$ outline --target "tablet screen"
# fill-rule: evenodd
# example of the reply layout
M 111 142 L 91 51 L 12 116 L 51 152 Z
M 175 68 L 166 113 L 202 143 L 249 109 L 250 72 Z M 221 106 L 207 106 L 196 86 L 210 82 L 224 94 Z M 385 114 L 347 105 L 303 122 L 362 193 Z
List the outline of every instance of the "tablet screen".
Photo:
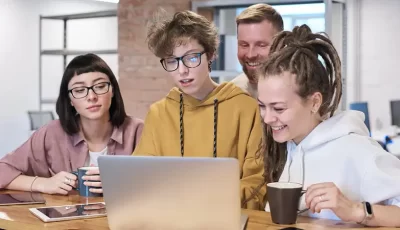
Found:
M 46 216 L 50 218 L 76 217 L 84 216 L 99 215 L 105 215 L 106 213 L 105 204 L 103 203 L 93 203 L 89 204 L 86 204 L 72 205 L 56 207 L 37 208 L 38 211 L 42 213 Z
M 45 201 L 42 195 L 43 194 L 38 193 L 24 192 L 18 192 L 20 193 L 0 194 L 0 205 L 7 205 L 26 204 L 32 204 L 45 203 Z

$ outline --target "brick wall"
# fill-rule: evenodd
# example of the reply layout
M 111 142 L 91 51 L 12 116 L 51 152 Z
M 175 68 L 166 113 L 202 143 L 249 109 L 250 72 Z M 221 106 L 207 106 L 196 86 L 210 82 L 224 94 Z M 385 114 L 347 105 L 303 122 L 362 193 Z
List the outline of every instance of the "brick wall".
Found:
M 174 85 L 168 74 L 161 66 L 158 58 L 153 55 L 148 49 L 146 42 L 146 26 L 148 19 L 151 19 L 155 11 L 160 7 L 164 8 L 167 12 L 175 12 L 190 9 L 191 5 L 190 0 L 120 0 L 118 10 L 118 21 L 119 29 L 118 42 L 119 64 L 119 81 L 126 109 L 128 114 L 140 118 L 144 118 L 151 104 L 165 96 Z M 204 9 L 201 13 L 207 13 Z

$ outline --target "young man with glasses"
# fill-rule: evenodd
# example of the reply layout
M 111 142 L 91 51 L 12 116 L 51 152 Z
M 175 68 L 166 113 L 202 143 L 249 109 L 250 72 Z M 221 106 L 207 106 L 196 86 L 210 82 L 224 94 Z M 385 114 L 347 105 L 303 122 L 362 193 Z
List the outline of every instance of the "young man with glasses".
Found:
M 13 190 L 34 191 L 52 194 L 66 194 L 76 186 L 77 178 L 72 172 L 84 166 L 97 166 L 97 158 L 101 155 L 130 155 L 135 148 L 142 131 L 143 123 L 140 119 L 131 118 L 126 115 L 123 102 L 117 80 L 108 65 L 100 58 L 92 53 L 74 58 L 68 65 L 64 73 L 61 83 L 56 108 L 59 119 L 52 121 L 38 130 L 21 146 L 0 160 L 0 189 L 4 188 Z M 84 183 L 94 187 L 89 190 L 95 193 L 102 193 L 101 182 L 98 168 L 94 167 L 82 180 L 91 180 Z
M 162 66 L 169 74 L 176 85 L 165 98 L 153 104 L 147 115 L 141 140 L 133 155 L 169 156 L 194 157 L 233 157 L 239 160 L 241 171 L 241 200 L 243 208 L 263 210 L 264 206 L 265 186 L 263 186 L 263 159 L 256 154 L 260 144 L 262 131 L 259 111 L 256 101 L 232 83 L 226 83 L 218 84 L 212 81 L 209 73 L 211 64 L 215 57 L 218 46 L 218 35 L 215 26 L 204 17 L 190 11 L 183 11 L 175 14 L 172 18 L 166 17 L 159 17 L 160 21 L 153 22 L 149 28 L 148 35 L 148 45 L 150 49 L 160 60 Z

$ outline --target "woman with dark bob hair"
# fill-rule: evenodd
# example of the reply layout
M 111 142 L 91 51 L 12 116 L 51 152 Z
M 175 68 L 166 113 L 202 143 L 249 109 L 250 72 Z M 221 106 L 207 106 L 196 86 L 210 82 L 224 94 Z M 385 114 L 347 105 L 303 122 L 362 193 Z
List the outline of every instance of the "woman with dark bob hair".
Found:
M 97 158 L 102 155 L 130 155 L 134 150 L 142 133 L 143 121 L 126 115 L 123 101 L 117 80 L 110 68 L 101 58 L 94 54 L 86 54 L 74 58 L 68 65 L 63 76 L 56 105 L 56 109 L 59 119 L 52 121 L 38 130 L 21 146 L 14 151 L 8 154 L 0 160 L 0 189 L 6 189 L 41 192 L 51 194 L 66 194 L 76 186 L 77 178 L 72 172 L 82 166 L 95 166 L 82 178 L 93 182 L 85 182 L 86 185 L 96 187 L 89 190 L 95 193 L 102 193 L 102 187 L 97 162 Z

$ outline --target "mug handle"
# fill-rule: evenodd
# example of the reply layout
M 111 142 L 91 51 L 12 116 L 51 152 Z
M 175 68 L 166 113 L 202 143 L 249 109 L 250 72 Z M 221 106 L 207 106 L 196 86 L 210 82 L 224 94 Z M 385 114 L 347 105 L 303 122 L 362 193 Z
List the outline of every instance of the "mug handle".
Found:
M 305 209 L 300 210 L 299 209 L 297 213 L 298 215 L 303 213 L 309 210 L 309 208 L 305 208 Z M 308 190 L 303 190 L 302 189 L 301 194 L 300 196 L 304 195 L 307 191 Z
M 78 173 L 78 171 L 72 171 L 71 174 L 73 174 L 78 178 L 78 182 L 79 182 Z M 79 191 L 79 186 L 76 186 L 77 187 L 72 189 L 74 189 L 78 191 Z M 77 184 L 79 185 L 79 183 Z

